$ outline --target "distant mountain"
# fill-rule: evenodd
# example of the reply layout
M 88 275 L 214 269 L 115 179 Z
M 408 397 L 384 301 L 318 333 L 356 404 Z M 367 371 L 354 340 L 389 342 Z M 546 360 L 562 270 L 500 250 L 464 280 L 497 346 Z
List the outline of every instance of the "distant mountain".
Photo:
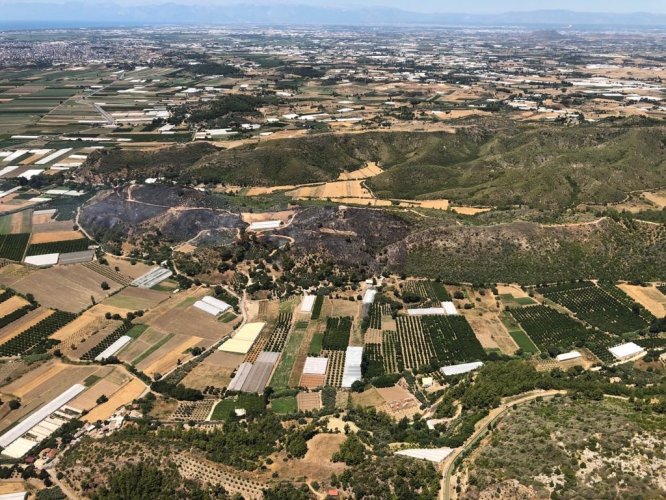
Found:
M 333 8 L 294 4 L 249 4 L 195 6 L 172 3 L 149 5 L 92 4 L 84 2 L 68 2 L 60 4 L 16 1 L 1 5 L 0 27 L 10 28 L 33 27 L 180 24 L 331 25 L 405 25 L 488 26 L 598 27 L 607 26 L 666 26 L 666 14 L 636 13 L 619 14 L 614 13 L 577 12 L 561 10 L 545 10 L 485 15 L 438 13 L 426 14 L 391 8 L 361 8 L 353 9 Z

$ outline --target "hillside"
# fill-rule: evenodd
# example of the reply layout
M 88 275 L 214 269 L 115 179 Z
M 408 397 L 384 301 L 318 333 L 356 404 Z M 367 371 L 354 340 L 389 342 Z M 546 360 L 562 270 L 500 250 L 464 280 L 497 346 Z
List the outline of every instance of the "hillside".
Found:
M 383 198 L 422 199 L 446 198 L 461 203 L 497 206 L 524 205 L 542 209 L 564 209 L 583 203 L 610 203 L 622 200 L 628 191 L 647 189 L 663 186 L 666 178 L 666 126 L 586 125 L 581 127 L 545 126 L 503 126 L 497 122 L 480 121 L 459 133 L 378 132 L 344 135 L 323 135 L 260 143 L 220 151 L 208 144 L 197 143 L 150 152 L 113 150 L 93 157 L 84 171 L 85 178 L 107 176 L 111 178 L 164 175 L 185 182 L 207 182 L 247 186 L 269 186 L 319 182 L 333 180 L 344 170 L 354 170 L 368 161 L 377 161 L 386 171 L 366 182 L 376 196 Z

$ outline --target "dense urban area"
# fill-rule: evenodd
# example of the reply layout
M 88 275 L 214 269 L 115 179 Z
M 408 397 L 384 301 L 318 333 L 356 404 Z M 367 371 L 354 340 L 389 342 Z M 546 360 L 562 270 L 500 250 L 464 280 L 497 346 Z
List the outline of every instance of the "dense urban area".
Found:
M 502 28 L 166 27 L 155 28 L 0 31 L 0 499 L 330 499 L 492 499 L 665 498 L 666 482 L 666 31 Z

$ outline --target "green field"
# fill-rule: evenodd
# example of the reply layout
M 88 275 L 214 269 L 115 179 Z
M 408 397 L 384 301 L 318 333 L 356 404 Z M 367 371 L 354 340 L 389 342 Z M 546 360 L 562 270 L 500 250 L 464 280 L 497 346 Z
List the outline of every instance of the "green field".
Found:
M 310 356 L 319 356 L 322 350 L 323 340 L 323 333 L 314 333 L 310 346 L 309 353 Z
M 501 319 L 504 325 L 507 329 L 509 333 L 519 347 L 524 352 L 528 354 L 534 354 L 539 352 L 538 348 L 520 327 L 513 317 L 504 314 Z
M 211 420 L 216 420 L 225 421 L 229 419 L 233 414 L 236 407 L 235 401 L 226 399 L 219 402 L 215 407 L 211 416 Z
M 298 409 L 296 397 L 290 396 L 272 400 L 271 405 L 274 412 L 280 414 L 285 414 L 296 413 Z
M 277 391 L 288 388 L 290 376 L 293 366 L 307 327 L 307 322 L 305 327 L 299 322 L 289 336 L 286 343 L 278 365 L 270 382 L 270 386 Z
M 149 325 L 139 324 L 132 326 L 132 328 L 124 335 L 126 335 L 134 339 L 138 338 L 143 332 L 149 328 Z

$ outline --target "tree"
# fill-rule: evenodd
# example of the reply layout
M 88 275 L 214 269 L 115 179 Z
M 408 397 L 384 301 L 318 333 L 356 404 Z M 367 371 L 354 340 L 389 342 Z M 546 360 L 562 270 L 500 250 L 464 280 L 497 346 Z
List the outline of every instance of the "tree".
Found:
M 99 405 L 107 402 L 108 401 L 108 397 L 106 395 L 102 394 L 101 396 L 97 398 L 96 403 Z
M 364 445 L 355 434 L 349 434 L 345 442 L 340 445 L 339 451 L 334 454 L 332 458 L 334 462 L 343 462 L 347 465 L 357 465 L 364 461 L 366 457 L 366 451 Z
M 8 404 L 10 409 L 12 410 L 16 410 L 20 408 L 21 407 L 21 403 L 17 400 L 15 399 L 11 399 Z
M 110 288 L 109 284 L 105 281 L 103 281 L 100 286 L 101 286 L 102 290 L 106 291 L 110 289 Z

